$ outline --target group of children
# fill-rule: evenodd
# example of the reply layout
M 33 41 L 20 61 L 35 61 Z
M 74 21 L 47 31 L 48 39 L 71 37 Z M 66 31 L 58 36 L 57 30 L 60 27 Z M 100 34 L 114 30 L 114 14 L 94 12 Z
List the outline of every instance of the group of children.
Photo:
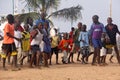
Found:
M 54 52 L 56 56 L 56 64 L 59 64 L 59 50 L 61 50 L 63 54 L 62 59 L 63 60 L 61 60 L 63 64 L 74 63 L 74 61 L 73 57 L 74 53 L 78 52 L 77 61 L 81 61 L 83 63 L 81 64 L 86 64 L 88 63 L 88 59 L 91 54 L 93 54 L 96 56 L 93 56 L 93 64 L 97 63 L 95 62 L 102 63 L 107 63 L 105 62 L 107 50 L 111 50 L 108 48 L 111 48 L 110 45 L 107 45 L 107 39 L 105 34 L 102 34 L 102 37 L 95 36 L 101 39 L 102 43 L 101 49 L 99 56 L 101 53 L 101 57 L 95 57 L 99 55 L 94 53 L 95 50 L 91 51 L 91 46 L 98 47 L 98 45 L 93 45 L 96 44 L 95 39 L 92 43 L 91 41 L 90 32 L 86 30 L 87 28 L 87 26 L 85 25 L 81 25 L 83 24 L 79 22 L 78 25 L 78 29 L 76 29 L 73 27 L 71 28 L 71 32 L 69 33 L 63 33 L 62 40 L 59 35 L 57 29 L 54 28 L 53 31 L 54 31 L 54 35 L 50 36 L 51 35 L 49 26 L 48 22 L 40 22 L 32 27 L 31 28 L 29 24 L 26 24 L 22 27 L 24 28 L 23 31 L 21 31 L 19 30 L 20 24 L 16 22 L 14 24 L 14 38 L 15 48 L 9 56 L 9 54 L 7 55 L 5 54 L 5 50 L 6 49 L 2 48 L 2 52 L 1 56 L 3 59 L 7 57 L 8 57 L 8 62 L 10 62 L 11 64 L 10 59 L 11 55 L 17 56 L 13 58 L 12 63 L 15 63 L 15 67 L 19 67 L 18 66 L 17 64 L 22 65 L 24 64 L 24 60 L 27 56 L 28 59 L 27 60 L 29 63 L 29 67 L 32 68 L 34 67 L 41 68 L 41 64 L 44 64 L 45 67 L 49 67 L 49 63 L 51 65 L 52 63 L 52 56 Z M 80 54 L 82 54 L 81 60 L 79 58 Z M 5 67 L 5 63 L 3 60 L 3 67 Z M 111 63 L 112 61 L 112 56 L 110 59 Z M 101 58 L 98 60 L 96 59 Z M 94 35 L 93 37 L 95 37 Z M 97 51 L 97 48 L 96 49 Z M 49 59 L 49 62 L 48 61 Z

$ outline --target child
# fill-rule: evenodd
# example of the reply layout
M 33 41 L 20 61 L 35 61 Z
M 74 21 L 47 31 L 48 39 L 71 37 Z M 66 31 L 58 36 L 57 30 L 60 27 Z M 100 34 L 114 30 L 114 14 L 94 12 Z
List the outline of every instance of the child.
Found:
M 55 30 L 55 36 L 52 36 L 51 39 L 51 49 L 50 62 L 49 64 L 51 65 L 51 61 L 53 53 L 54 52 L 56 56 L 56 64 L 60 64 L 58 62 L 58 50 L 59 52 L 58 45 L 60 40 L 58 34 L 57 33 L 57 29 L 53 29 Z
M 82 56 L 81 60 L 82 58 L 82 63 L 85 64 L 86 64 L 85 60 L 83 59 L 88 56 L 89 52 L 89 41 L 88 32 L 86 30 L 86 25 L 83 25 L 82 27 L 82 31 L 80 33 L 78 41 L 79 39 L 80 43 L 80 45 Z
M 107 52 L 106 43 L 105 34 L 102 34 L 101 40 L 102 42 L 102 48 L 100 50 L 101 62 L 102 63 L 105 65 L 107 63 L 105 62 L 106 56 L 106 50 Z
M 30 66 L 31 68 L 34 61 L 35 59 L 36 67 L 39 68 L 41 67 L 39 65 L 40 61 L 39 63 L 40 59 L 40 55 L 41 57 L 40 53 L 41 54 L 39 45 L 41 42 L 43 38 L 43 35 L 41 31 L 42 27 L 42 23 L 39 23 L 38 26 L 39 27 L 33 30 L 32 31 L 31 38 L 32 36 L 31 44 L 32 58 L 31 59 Z
M 68 45 L 69 47 L 69 41 L 67 39 L 67 33 L 64 33 L 63 36 L 63 40 L 61 40 L 58 46 L 60 50 L 61 49 L 63 53 L 63 55 L 62 60 L 63 64 L 67 64 L 68 60 L 67 58 L 68 54 L 68 49 L 69 51 Z
M 51 48 L 49 34 L 49 29 L 48 31 L 49 27 L 49 26 L 47 22 L 45 22 L 43 26 L 44 26 L 43 29 L 43 40 L 44 42 L 43 51 L 44 65 L 45 67 L 49 67 L 48 64 L 48 59 L 50 58 Z
M 22 38 L 23 36 L 22 41 L 22 58 L 20 60 L 20 64 L 23 65 L 23 60 L 28 56 L 30 48 L 30 37 L 29 28 L 28 24 L 25 24 L 24 27 L 24 31 L 22 33 Z
M 98 15 L 94 15 L 92 18 L 93 22 L 92 26 L 91 24 L 90 35 L 91 41 L 94 47 L 94 54 L 92 62 L 92 65 L 96 65 L 101 66 L 100 57 L 100 50 L 102 46 L 101 37 L 103 32 L 104 34 L 106 32 L 103 24 L 99 22 L 99 16 Z M 97 60 L 97 65 L 96 62 L 96 58 Z
M 116 36 L 116 40 L 119 53 L 120 53 L 120 35 L 118 33 Z M 114 47 L 112 47 L 112 53 L 109 60 L 112 64 L 113 63 L 112 58 L 115 56 L 117 56 L 115 52 Z
M 71 33 L 70 31 L 69 36 L 70 46 L 69 44 L 70 48 L 70 53 L 68 59 L 68 63 L 72 63 L 70 62 L 74 63 L 73 59 L 73 55 L 75 51 L 73 48 L 74 48 L 73 45 L 73 37 L 75 30 L 73 26 L 71 29 Z M 71 57 L 71 62 L 70 60 Z
M 8 23 L 5 25 L 4 30 L 4 35 L 2 48 L 4 56 L 2 57 L 3 59 L 3 69 L 6 70 L 7 70 L 5 65 L 6 61 L 6 56 L 8 56 L 12 55 L 13 57 L 13 69 L 11 70 L 19 70 L 17 66 L 17 58 L 16 47 L 14 41 L 14 39 L 19 40 L 18 38 L 14 37 L 14 16 L 10 14 L 8 15 L 7 16 Z
M 21 43 L 22 35 L 20 31 L 18 30 L 19 26 L 19 24 L 15 23 L 14 26 L 15 30 L 14 33 L 15 35 L 14 36 L 19 39 L 21 40 L 19 41 L 15 39 L 14 40 L 16 48 L 18 52 L 17 55 L 18 63 L 20 63 L 20 59 L 22 56 Z

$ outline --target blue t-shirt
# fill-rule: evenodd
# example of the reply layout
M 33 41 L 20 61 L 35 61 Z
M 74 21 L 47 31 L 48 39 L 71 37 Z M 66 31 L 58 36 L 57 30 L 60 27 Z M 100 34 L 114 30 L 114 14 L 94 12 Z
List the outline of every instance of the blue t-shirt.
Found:
M 35 24 L 38 26 L 39 23 L 42 23 L 42 26 L 46 21 L 48 24 L 48 28 L 50 28 L 49 23 L 49 21 L 45 19 L 39 19 L 35 21 Z
M 82 31 L 80 32 L 78 40 L 80 41 L 80 47 L 85 47 L 85 46 L 89 46 L 89 35 L 88 35 L 88 32 L 84 32 Z M 80 40 L 83 40 L 83 41 Z M 84 42 L 83 41 L 84 41 Z

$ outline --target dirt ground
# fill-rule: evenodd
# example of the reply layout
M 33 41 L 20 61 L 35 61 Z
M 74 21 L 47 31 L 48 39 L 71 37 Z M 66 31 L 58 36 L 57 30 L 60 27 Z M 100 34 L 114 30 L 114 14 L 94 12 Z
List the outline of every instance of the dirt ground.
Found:
M 110 63 L 109 60 L 110 55 L 107 56 L 107 61 L 108 65 L 106 66 L 91 66 L 92 56 L 91 56 L 89 60 L 89 64 L 81 64 L 81 62 L 77 62 L 76 59 L 76 55 L 75 53 L 74 59 L 75 63 L 67 64 L 62 64 L 61 62 L 61 58 L 62 54 L 58 54 L 60 55 L 59 60 L 60 64 L 58 65 L 55 64 L 55 54 L 53 57 L 52 61 L 52 65 L 48 68 L 43 67 L 40 69 L 33 68 L 33 69 L 28 68 L 28 64 L 25 62 L 23 66 L 20 71 L 11 71 L 11 67 L 7 65 L 8 71 L 3 71 L 2 68 L 2 62 L 0 62 L 0 80 L 120 80 L 120 65 L 118 65 L 115 56 L 113 59 L 114 63 Z

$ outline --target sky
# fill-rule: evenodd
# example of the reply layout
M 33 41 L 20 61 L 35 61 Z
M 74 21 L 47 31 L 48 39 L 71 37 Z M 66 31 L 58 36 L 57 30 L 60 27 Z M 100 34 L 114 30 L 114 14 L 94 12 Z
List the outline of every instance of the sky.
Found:
M 105 25 L 108 23 L 106 23 L 107 17 L 109 17 L 110 1 L 111 0 L 61 0 L 61 2 L 58 8 L 58 10 L 65 8 L 68 8 L 74 6 L 81 5 L 83 8 L 83 10 L 81 10 L 82 14 L 82 19 L 79 18 L 75 23 L 74 21 L 72 25 L 71 26 L 71 22 L 63 19 L 53 18 L 52 19 L 55 26 L 56 28 L 57 26 L 60 30 L 60 32 L 69 32 L 71 27 L 73 27 L 77 28 L 77 24 L 78 22 L 82 22 L 82 23 L 87 25 L 87 29 L 89 30 L 92 23 L 92 16 L 94 15 L 98 15 L 99 17 L 99 21 Z M 120 8 L 119 10 L 120 4 L 119 6 L 120 0 L 112 0 L 112 13 L 113 23 L 117 24 L 120 31 Z M 0 15 L 6 15 L 10 13 L 12 14 L 13 12 L 12 0 L 0 0 Z M 18 4 L 17 6 L 19 11 L 17 12 L 21 13 L 22 9 L 26 8 L 25 7 L 23 1 L 18 2 L 20 3 L 16 2 L 18 0 L 13 0 Z M 6 2 L 8 2 L 7 5 L 6 4 L 5 6 Z

